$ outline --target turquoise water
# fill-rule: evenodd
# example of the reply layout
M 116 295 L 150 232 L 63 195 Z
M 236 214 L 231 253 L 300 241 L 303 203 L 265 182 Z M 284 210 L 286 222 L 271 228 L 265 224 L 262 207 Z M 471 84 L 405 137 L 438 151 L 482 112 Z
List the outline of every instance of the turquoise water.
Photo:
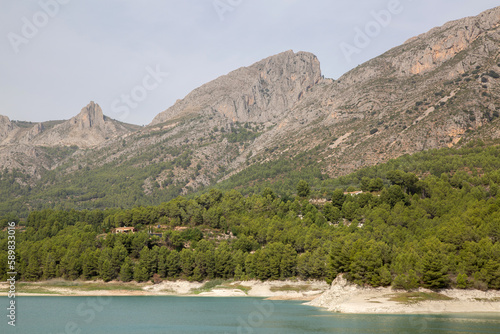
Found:
M 8 297 L 0 297 L 0 303 L 3 314 L 1 318 L 0 333 L 47 334 L 77 333 L 82 334 L 113 334 L 200 333 L 273 334 L 320 333 L 442 333 L 500 333 L 500 314 L 421 315 L 352 315 L 331 313 L 317 308 L 303 305 L 296 301 L 269 301 L 258 298 L 188 297 L 17 297 L 16 310 L 16 327 L 7 325 L 7 315 Z

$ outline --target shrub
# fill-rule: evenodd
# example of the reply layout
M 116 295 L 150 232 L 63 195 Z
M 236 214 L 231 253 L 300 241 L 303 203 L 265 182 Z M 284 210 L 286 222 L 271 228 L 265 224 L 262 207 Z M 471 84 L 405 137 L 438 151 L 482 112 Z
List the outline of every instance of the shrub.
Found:
M 414 270 L 409 270 L 411 271 L 407 274 L 401 274 L 397 276 L 396 276 L 392 283 L 392 287 L 395 289 L 404 289 L 408 291 L 410 291 L 418 288 L 419 286 L 419 279 Z
M 500 78 L 500 75 L 496 72 L 492 70 L 490 70 L 487 74 L 491 77 L 496 79 Z
M 378 132 L 378 129 L 376 128 L 374 128 L 370 130 L 370 135 L 372 135 Z
M 469 284 L 467 275 L 463 273 L 462 273 L 457 276 L 457 288 L 461 289 L 465 289 L 467 288 Z

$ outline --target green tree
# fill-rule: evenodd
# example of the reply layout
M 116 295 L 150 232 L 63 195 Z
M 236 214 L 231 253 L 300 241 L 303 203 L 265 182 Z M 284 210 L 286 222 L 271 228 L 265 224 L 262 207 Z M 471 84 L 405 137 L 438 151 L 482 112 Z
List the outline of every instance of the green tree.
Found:
M 120 272 L 119 276 L 121 281 L 126 282 L 127 282 L 131 281 L 134 276 L 134 271 L 133 264 L 130 259 L 130 257 L 126 257 L 122 265 L 121 264 Z M 144 277 L 137 277 L 141 279 Z
M 308 183 L 304 180 L 300 180 L 297 185 L 297 194 L 299 197 L 306 198 L 310 195 L 310 187 Z
M 341 209 L 346 199 L 346 197 L 342 189 L 335 189 L 332 194 L 331 198 L 332 204 L 333 206 L 339 209 Z
M 74 280 L 80 277 L 81 273 L 81 260 L 80 256 L 75 249 L 69 249 L 66 253 L 62 258 L 59 267 L 61 275 L 64 277 L 71 280 Z
M 334 206 L 330 203 L 326 203 L 323 209 L 324 211 L 324 215 L 327 220 L 334 223 L 339 222 L 340 218 L 342 217 L 341 212 L 337 206 Z
M 379 191 L 384 187 L 383 182 L 381 178 L 374 178 L 376 179 L 371 179 L 368 186 L 369 190 L 369 191 L 373 192 L 374 191 Z
M 99 269 L 98 255 L 97 251 L 98 250 L 94 251 L 90 248 L 87 248 L 83 253 L 81 257 L 82 261 L 82 276 L 86 279 L 90 279 L 95 276 L 98 275 L 98 267 Z
M 394 279 L 392 283 L 393 288 L 396 289 L 406 289 L 404 290 L 410 291 L 418 288 L 419 286 L 419 279 L 414 270 L 410 270 L 408 274 L 403 274 L 397 275 Z
M 423 258 L 423 272 L 422 279 L 424 286 L 430 289 L 440 289 L 448 287 L 449 283 L 449 278 L 447 273 L 448 269 L 442 257 L 442 254 L 435 254 L 429 251 Z
M 113 278 L 113 268 L 112 268 L 110 260 L 106 258 L 107 259 L 104 259 L 101 265 L 100 275 L 101 279 L 105 282 L 111 281 Z
M 191 279 L 193 274 L 193 271 L 195 267 L 195 260 L 194 255 L 192 250 L 188 249 L 183 249 L 180 253 L 180 265 L 182 273 L 183 276 L 187 279 Z
M 44 279 L 48 279 L 55 278 L 57 274 L 57 267 L 55 258 L 53 254 L 49 252 L 48 254 L 47 252 L 45 259 L 43 263 L 43 277 Z
M 457 283 L 456 281 L 457 288 L 462 289 L 466 289 L 469 285 L 468 278 L 466 274 L 462 273 L 460 273 L 457 277 Z
M 148 247 L 144 246 L 144 248 L 140 251 L 139 260 L 134 269 L 134 279 L 139 282 L 147 281 L 151 278 L 153 274 L 152 269 L 152 257 L 151 252 Z
M 360 181 L 360 186 L 361 190 L 365 192 L 370 191 L 370 183 L 371 179 L 367 177 L 362 177 L 362 179 Z
M 342 213 L 345 218 L 352 221 L 353 220 L 356 218 L 356 213 L 359 208 L 358 202 L 348 201 L 349 202 L 345 201 L 342 207 Z
M 139 264 L 134 267 L 134 280 L 138 282 L 144 282 L 149 280 L 150 276 L 148 271 L 146 267 L 143 265 L 142 265 Z

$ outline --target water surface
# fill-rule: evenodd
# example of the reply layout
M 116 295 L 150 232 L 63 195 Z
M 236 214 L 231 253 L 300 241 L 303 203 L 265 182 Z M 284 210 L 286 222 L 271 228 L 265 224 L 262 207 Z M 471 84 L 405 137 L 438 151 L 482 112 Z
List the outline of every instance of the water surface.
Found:
M 279 334 L 318 333 L 398 333 L 500 333 L 500 314 L 411 315 L 356 315 L 331 313 L 318 308 L 303 305 L 298 301 L 269 301 L 258 298 L 242 297 L 166 297 L 154 296 L 122 297 L 17 297 L 16 310 L 16 327 L 7 326 L 7 316 L 8 297 L 0 297 L 3 312 L 0 333 L 47 334 L 77 333 L 82 334 L 147 334 L 166 333 L 185 334 L 208 333 Z

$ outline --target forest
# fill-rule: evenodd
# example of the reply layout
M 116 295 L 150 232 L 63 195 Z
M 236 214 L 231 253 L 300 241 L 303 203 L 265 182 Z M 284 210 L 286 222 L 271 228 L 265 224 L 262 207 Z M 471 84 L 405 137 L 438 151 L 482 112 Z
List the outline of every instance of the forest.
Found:
M 25 228 L 16 231 L 16 269 L 21 280 L 34 281 L 61 277 L 69 280 L 88 279 L 135 281 L 139 282 L 182 279 L 196 281 L 219 278 L 240 280 L 320 279 L 330 282 L 341 272 L 352 282 L 368 286 L 389 286 L 410 290 L 421 286 L 433 289 L 454 288 L 500 289 L 500 150 L 499 146 L 485 147 L 480 145 L 468 148 L 435 150 L 404 157 L 336 179 L 305 177 L 295 181 L 293 192 L 280 193 L 279 188 L 265 185 L 260 189 L 211 189 L 207 192 L 176 198 L 156 206 L 139 206 L 129 209 L 115 208 L 88 210 L 62 210 L 46 209 L 30 212 L 26 219 L 20 219 L 14 215 L 3 216 L 0 222 L 2 229 L 12 220 Z M 139 232 L 114 234 L 114 228 L 133 225 Z M 0 249 L 7 249 L 7 233 L 5 228 L 0 234 Z M 6 268 L 0 265 L 0 279 L 6 279 Z M 7 252 L 1 252 L 0 262 L 7 263 Z

